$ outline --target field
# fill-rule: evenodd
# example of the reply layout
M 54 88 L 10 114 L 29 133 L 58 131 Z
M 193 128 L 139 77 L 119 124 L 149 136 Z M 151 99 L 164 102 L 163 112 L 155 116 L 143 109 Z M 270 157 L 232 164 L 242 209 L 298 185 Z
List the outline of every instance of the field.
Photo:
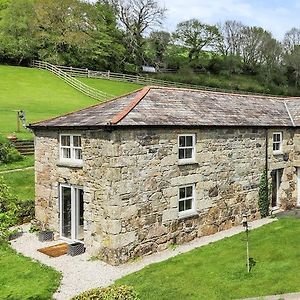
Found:
M 24 110 L 26 114 L 27 123 L 41 120 L 69 112 L 98 103 L 97 101 L 77 91 L 49 72 L 42 70 L 20 67 L 2 66 L 0 68 L 0 124 L 0 134 L 5 135 L 15 132 L 18 137 L 23 138 L 32 138 L 32 134 L 21 127 L 21 132 L 16 132 L 17 128 L 16 121 L 17 110 Z M 91 86 L 99 87 L 102 91 L 113 94 L 117 96 L 138 89 L 139 85 L 96 79 L 83 79 L 87 84 L 91 83 Z
M 180 255 L 163 262 L 151 265 L 138 272 L 127 276 L 117 282 L 119 284 L 125 284 L 132 285 L 139 294 L 142 300 L 173 300 L 224 299 L 239 299 L 243 298 L 300 291 L 299 280 L 296 274 L 300 273 L 300 245 L 299 241 L 300 229 L 300 219 L 282 219 L 278 221 L 250 232 L 250 256 L 255 260 L 255 264 L 249 275 L 246 270 L 245 234 L 243 233 L 194 250 L 185 254 Z

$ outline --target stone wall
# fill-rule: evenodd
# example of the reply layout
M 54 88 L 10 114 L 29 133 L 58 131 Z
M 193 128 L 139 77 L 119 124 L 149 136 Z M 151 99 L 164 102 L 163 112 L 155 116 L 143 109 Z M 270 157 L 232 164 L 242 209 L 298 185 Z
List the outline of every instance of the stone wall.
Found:
M 59 232 L 59 204 L 58 197 L 59 183 L 67 183 L 84 186 L 85 218 L 84 242 L 90 255 L 99 257 L 112 264 L 118 264 L 138 256 L 162 250 L 173 244 L 179 244 L 204 235 L 208 235 L 240 224 L 242 213 L 247 212 L 252 220 L 259 217 L 257 204 L 259 180 L 265 167 L 265 149 L 266 133 L 264 129 L 239 128 L 235 129 L 204 128 L 187 130 L 177 129 L 145 129 L 106 131 L 99 130 L 82 132 L 83 155 L 84 163 L 82 168 L 72 168 L 58 165 L 58 140 L 59 132 L 37 132 L 36 147 L 36 217 Z M 282 206 L 287 207 L 295 205 L 295 168 L 292 162 L 296 153 L 292 141 L 293 131 L 283 134 L 290 137 L 284 146 L 285 151 L 289 151 L 291 156 L 288 163 L 281 157 L 271 155 L 272 139 L 270 130 L 269 135 L 269 171 L 280 165 L 285 168 L 282 191 Z M 196 194 L 196 214 L 184 219 L 178 218 L 178 187 L 187 184 L 195 184 Z M 177 136 L 182 133 L 196 134 L 196 164 L 178 165 Z
M 59 217 L 58 192 L 59 183 L 66 183 L 84 186 L 85 212 L 85 243 L 89 252 L 93 255 L 99 255 L 106 260 L 113 263 L 123 262 L 132 257 L 163 249 L 174 243 L 181 243 L 202 235 L 210 234 L 230 227 L 239 223 L 242 212 L 249 212 L 253 217 L 257 217 L 257 199 L 259 178 L 264 166 L 264 136 L 262 132 L 244 129 L 236 130 L 230 129 L 222 130 L 209 129 L 211 130 L 146 130 L 106 132 L 102 131 L 92 131 L 83 133 L 83 152 L 84 162 L 83 169 L 58 166 L 58 132 L 38 135 L 36 146 L 37 156 L 36 169 L 37 173 L 36 190 L 37 218 L 47 223 L 52 228 L 58 231 Z M 196 157 L 197 164 L 179 166 L 177 158 L 177 135 L 184 132 L 197 134 Z M 184 219 L 178 219 L 178 186 L 192 183 L 196 184 L 196 199 L 197 215 Z

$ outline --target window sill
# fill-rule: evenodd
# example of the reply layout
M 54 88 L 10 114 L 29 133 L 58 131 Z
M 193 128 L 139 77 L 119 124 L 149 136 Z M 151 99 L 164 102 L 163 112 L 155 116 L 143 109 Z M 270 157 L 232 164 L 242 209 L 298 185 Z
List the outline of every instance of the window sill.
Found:
M 273 155 L 283 155 L 283 152 L 281 151 L 273 151 Z
M 198 165 L 198 163 L 194 160 L 178 160 L 178 164 L 179 166 L 188 165 Z
M 199 216 L 199 214 L 194 210 L 190 211 L 188 211 L 180 213 L 179 212 L 178 218 L 179 220 L 188 218 L 193 217 Z
M 64 167 L 77 168 L 82 168 L 83 166 L 83 162 L 81 161 L 82 162 L 78 161 L 80 162 L 72 161 L 58 161 L 56 165 L 60 167 Z

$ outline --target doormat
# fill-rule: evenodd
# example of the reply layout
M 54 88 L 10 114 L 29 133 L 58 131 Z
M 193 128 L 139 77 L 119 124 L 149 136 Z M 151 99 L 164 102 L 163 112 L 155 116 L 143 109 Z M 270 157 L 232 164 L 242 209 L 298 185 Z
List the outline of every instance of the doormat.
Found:
M 68 244 L 66 243 L 61 243 L 59 244 L 43 248 L 38 249 L 36 250 L 51 257 L 58 257 L 62 255 L 67 254 L 68 248 Z

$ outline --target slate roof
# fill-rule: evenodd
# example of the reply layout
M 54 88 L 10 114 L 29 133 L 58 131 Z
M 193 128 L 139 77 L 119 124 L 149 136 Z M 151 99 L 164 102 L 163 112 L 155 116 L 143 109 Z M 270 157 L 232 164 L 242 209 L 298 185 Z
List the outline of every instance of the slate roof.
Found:
M 300 98 L 287 98 L 234 94 L 215 92 L 193 90 L 159 87 L 146 87 L 140 90 L 124 96 L 68 114 L 30 125 L 31 129 L 51 128 L 74 127 L 133 126 L 250 126 L 279 127 L 289 127 L 300 126 Z

